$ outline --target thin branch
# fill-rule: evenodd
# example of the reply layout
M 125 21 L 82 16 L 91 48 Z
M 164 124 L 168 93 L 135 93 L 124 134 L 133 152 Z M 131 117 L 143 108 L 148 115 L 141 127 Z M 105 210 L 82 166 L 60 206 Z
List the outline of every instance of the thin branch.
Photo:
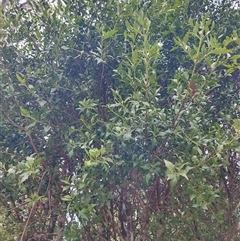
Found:
M 21 235 L 21 237 L 19 241 L 23 241 L 24 235 L 29 224 L 29 222 L 34 210 L 35 210 L 36 204 L 36 202 L 31 208 L 30 212 L 29 214 L 25 225 L 23 231 Z M 37 194 L 39 193 L 42 183 L 42 181 L 44 177 L 47 172 L 48 171 L 45 171 L 42 176 L 38 187 Z
M 19 129 L 19 130 L 24 131 L 25 131 L 25 129 L 17 124 L 10 118 L 6 112 L 6 111 L 1 108 L 2 111 L 5 116 L 11 124 Z

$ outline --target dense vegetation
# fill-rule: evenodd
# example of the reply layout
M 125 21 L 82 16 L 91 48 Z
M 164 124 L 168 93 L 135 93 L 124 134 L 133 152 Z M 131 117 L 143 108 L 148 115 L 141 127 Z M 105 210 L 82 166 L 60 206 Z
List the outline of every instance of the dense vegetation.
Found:
M 239 181 L 239 162 L 240 112 L 239 105 L 240 75 L 239 71 L 240 17 L 238 8 L 229 0 L 222 1 L 218 4 L 208 0 L 197 1 L 193 0 L 125 0 L 119 1 L 77 0 L 59 1 L 52 4 L 48 1 L 30 2 L 28 7 L 11 2 L 5 3 L 1 18 L 0 71 L 0 232 L 0 240 L 37 241 L 57 240 L 78 241 L 126 241 L 185 240 L 220 241 L 239 240 L 238 214 L 240 186 Z

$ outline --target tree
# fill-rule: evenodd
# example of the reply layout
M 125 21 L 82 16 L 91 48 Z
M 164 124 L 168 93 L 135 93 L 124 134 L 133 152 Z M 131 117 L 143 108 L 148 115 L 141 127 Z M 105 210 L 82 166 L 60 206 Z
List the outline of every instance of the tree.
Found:
M 3 39 L 0 49 L 2 58 L 0 79 L 1 91 L 0 100 L 2 117 L 0 121 L 1 162 L 0 167 L 1 221 L 4 225 L 0 227 L 2 236 L 11 229 L 13 234 L 7 236 L 8 240 L 205 240 L 238 240 L 239 142 L 240 129 L 239 110 L 239 44 L 238 29 L 239 10 L 231 8 L 227 0 L 216 6 L 209 1 L 158 1 L 72 1 L 59 1 L 54 6 L 45 1 L 29 3 L 30 9 L 24 9 L 10 2 L 2 17 Z M 229 17 L 234 16 L 235 25 Z

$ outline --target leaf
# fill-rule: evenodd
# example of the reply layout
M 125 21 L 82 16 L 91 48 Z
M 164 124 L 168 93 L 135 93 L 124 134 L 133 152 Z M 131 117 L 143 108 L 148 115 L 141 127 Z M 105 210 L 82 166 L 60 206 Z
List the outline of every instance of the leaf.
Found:
M 240 135 L 240 119 L 234 119 L 233 122 L 233 126 L 237 134 Z
M 189 171 L 183 170 L 182 170 L 178 172 L 178 175 L 185 177 L 188 181 L 189 180 L 187 176 L 187 172 Z
M 20 184 L 27 180 L 29 177 L 29 173 L 25 171 L 26 172 L 23 172 L 20 176 Z
M 16 169 L 12 167 L 8 169 L 8 174 L 15 174 L 16 173 Z
M 190 197 L 191 202 L 196 196 L 196 194 L 191 194 Z
M 73 157 L 74 151 L 74 149 L 71 149 L 68 153 L 68 155 L 70 158 Z
M 19 82 L 23 85 L 27 84 L 26 83 L 26 80 L 23 78 L 17 73 L 16 72 L 16 76 Z
M 150 178 L 151 180 L 151 174 L 149 172 L 146 176 L 146 180 L 147 186 L 149 183 Z
M 175 171 L 175 165 L 170 162 L 171 161 L 164 160 L 165 165 L 170 172 L 170 173 L 174 173 Z
M 35 126 L 37 123 L 35 122 L 33 122 L 27 126 L 26 127 L 25 129 L 28 130 Z
M 125 22 L 125 23 L 128 30 L 131 31 L 132 27 L 128 21 Z
M 85 161 L 84 164 L 84 166 L 88 167 L 92 165 L 92 162 L 90 161 Z
M 129 141 L 130 140 L 132 135 L 130 131 L 126 133 L 123 135 L 123 140 Z
M 39 105 L 42 107 L 47 103 L 45 100 L 38 100 Z
M 175 178 L 171 179 L 170 184 L 172 190 L 177 184 L 178 180 L 178 178 L 177 177 L 173 177 Z
M 114 36 L 117 32 L 117 30 L 113 29 L 114 30 L 110 30 L 108 31 L 103 34 L 103 40 L 105 40 Z
M 185 35 L 183 39 L 183 42 L 185 45 L 188 44 L 189 37 L 190 33 L 190 31 L 188 31 Z
M 230 52 L 232 52 L 226 48 L 216 48 L 218 49 L 214 49 L 212 52 L 212 53 L 217 54 L 226 54 Z
M 84 173 L 82 177 L 82 181 L 84 182 L 88 175 L 88 173 Z
M 65 50 L 69 50 L 70 48 L 66 46 L 61 46 L 61 49 Z
M 173 180 L 173 179 L 178 177 L 180 175 L 177 173 L 167 173 L 167 179 L 169 180 Z
M 104 64 L 104 60 L 102 58 L 98 57 L 97 57 L 94 59 L 97 61 L 97 65 L 98 64 L 103 62 Z
M 65 184 L 68 185 L 70 185 L 69 178 L 65 178 L 67 179 L 61 179 L 60 181 Z
M 90 149 L 88 153 L 90 157 L 95 158 L 96 158 L 103 154 L 104 152 L 104 148 L 96 149 L 98 148 L 92 148 L 94 149 Z
M 39 40 L 41 36 L 39 29 L 36 29 L 36 35 Z
M 29 111 L 26 109 L 22 107 L 20 107 L 20 111 L 23 116 L 29 116 Z
M 138 51 L 136 50 L 134 51 L 132 51 L 132 61 L 134 65 L 136 65 L 139 59 L 138 55 Z
M 70 202 L 74 200 L 74 197 L 70 195 L 66 195 L 60 198 L 64 201 Z
M 87 209 L 84 208 L 78 212 L 78 215 L 82 218 L 86 220 L 88 220 L 89 219 L 86 213 Z

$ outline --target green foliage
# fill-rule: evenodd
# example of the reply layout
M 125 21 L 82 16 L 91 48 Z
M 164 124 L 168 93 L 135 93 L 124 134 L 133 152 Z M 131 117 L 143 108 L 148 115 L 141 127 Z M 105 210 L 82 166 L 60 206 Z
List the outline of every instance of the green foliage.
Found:
M 237 240 L 239 175 L 239 90 L 240 82 L 238 61 L 239 57 L 238 10 L 230 8 L 227 0 L 217 6 L 210 1 L 126 1 L 58 1 L 55 5 L 45 1 L 29 3 L 30 9 L 24 9 L 9 2 L 1 19 L 3 39 L 1 43 L 0 100 L 2 117 L 0 121 L 0 193 L 1 197 L 0 212 L 0 237 L 8 233 L 8 227 L 15 227 L 7 240 L 199 240 Z M 229 15 L 236 17 L 236 24 L 233 25 Z

